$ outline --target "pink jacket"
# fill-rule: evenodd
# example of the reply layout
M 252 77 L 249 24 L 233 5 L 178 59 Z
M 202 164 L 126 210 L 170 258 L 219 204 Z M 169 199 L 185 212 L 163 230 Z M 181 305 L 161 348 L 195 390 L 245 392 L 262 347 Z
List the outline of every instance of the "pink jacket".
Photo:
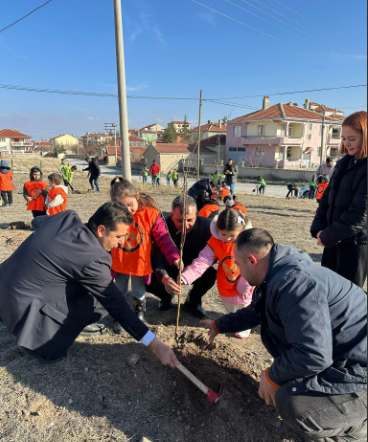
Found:
M 186 268 L 182 274 L 182 280 L 186 285 L 190 285 L 204 274 L 207 269 L 213 265 L 216 260 L 216 254 L 208 244 L 201 252 L 199 256 L 190 266 Z M 237 284 L 238 297 L 231 298 L 227 298 L 225 302 L 229 303 L 230 302 L 235 305 L 247 305 L 251 303 L 254 288 L 241 276 Z M 214 220 L 211 225 L 211 234 L 217 239 L 222 240 L 215 222 Z M 246 228 L 252 228 L 251 222 Z

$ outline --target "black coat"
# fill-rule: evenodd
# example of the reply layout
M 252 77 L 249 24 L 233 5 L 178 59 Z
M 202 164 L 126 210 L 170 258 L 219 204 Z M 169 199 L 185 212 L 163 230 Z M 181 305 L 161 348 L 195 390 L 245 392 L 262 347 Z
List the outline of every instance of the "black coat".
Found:
M 311 228 L 311 235 L 316 238 L 319 231 L 323 231 L 321 238 L 322 243 L 328 248 L 333 247 L 342 241 L 358 244 L 367 244 L 367 158 L 354 161 L 353 157 L 346 155 L 337 164 L 330 183 L 325 192 L 322 198 L 316 215 Z
M 89 165 L 86 169 L 82 169 L 85 171 L 89 171 L 90 175 L 90 176 L 92 179 L 96 179 L 101 176 L 101 170 L 97 159 L 93 159 L 89 164 Z
M 188 195 L 194 198 L 197 204 L 198 211 L 200 211 L 205 205 L 207 203 L 211 200 L 214 193 L 210 185 L 210 179 L 202 179 L 192 186 L 188 191 Z
M 133 313 L 111 278 L 112 257 L 105 251 L 89 227 L 82 222 L 74 211 L 67 211 L 51 217 L 39 217 L 32 222 L 37 229 L 17 250 L 10 258 L 0 265 L 0 315 L 11 333 L 16 337 L 18 344 L 32 350 L 37 350 L 42 354 L 52 359 L 61 355 L 70 347 L 86 325 L 91 323 L 97 304 L 104 307 L 112 317 L 122 325 L 139 342 L 149 330 Z

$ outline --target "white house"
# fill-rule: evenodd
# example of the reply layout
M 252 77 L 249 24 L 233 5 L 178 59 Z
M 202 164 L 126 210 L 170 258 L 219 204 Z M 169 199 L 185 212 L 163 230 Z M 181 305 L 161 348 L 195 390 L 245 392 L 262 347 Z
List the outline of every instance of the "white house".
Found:
M 0 130 L 0 153 L 14 154 L 17 153 L 32 153 L 33 144 L 31 141 L 31 136 L 27 135 L 21 133 L 16 130 L 6 129 L 2 129 L 4 130 Z

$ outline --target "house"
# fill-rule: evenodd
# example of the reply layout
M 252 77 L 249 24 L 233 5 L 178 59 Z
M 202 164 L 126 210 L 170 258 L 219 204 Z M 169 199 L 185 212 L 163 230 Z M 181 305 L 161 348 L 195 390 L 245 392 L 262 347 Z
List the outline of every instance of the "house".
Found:
M 326 117 L 325 138 L 324 146 L 322 148 L 322 115 L 292 103 L 286 104 L 280 103 L 270 107 L 270 98 L 265 96 L 263 102 L 263 109 L 241 117 L 234 119 L 227 124 L 226 160 L 231 159 L 251 167 L 265 167 L 288 168 L 312 167 L 320 163 L 322 154 L 323 161 L 327 156 L 337 158 L 341 141 L 341 134 L 342 120 L 328 116 Z
M 39 152 L 42 156 L 44 153 L 48 153 L 52 151 L 51 143 L 46 141 L 42 141 L 38 142 L 35 142 L 33 147 L 34 151 L 38 153 Z
M 158 132 L 162 132 L 166 129 L 164 127 L 159 124 L 155 123 L 157 124 L 153 124 L 146 126 L 140 130 L 140 132 L 147 131 Z
M 54 150 L 57 146 L 64 146 L 67 152 L 68 153 L 72 153 L 72 148 L 79 145 L 79 139 L 73 136 L 74 135 L 65 134 L 50 139 L 51 146 Z
M 0 131 L 0 154 L 32 153 L 33 145 L 31 141 L 31 136 L 27 135 L 21 133 L 16 130 L 4 129 Z
M 205 148 L 208 150 L 205 152 L 201 150 L 201 160 L 203 164 L 210 165 L 223 166 L 225 161 L 226 143 L 226 134 L 219 134 L 205 139 L 201 141 L 201 148 Z M 198 143 L 197 142 L 190 144 L 190 148 L 193 153 L 197 153 L 198 147 Z M 198 167 L 197 163 L 190 161 L 190 167 Z M 195 155 L 195 161 L 197 161 L 197 155 Z M 188 166 L 188 161 L 186 163 Z
M 114 139 L 114 135 L 112 135 L 104 133 L 87 133 L 87 134 L 81 137 L 83 147 L 94 146 L 98 146 L 105 145 L 110 142 Z
M 147 148 L 145 147 L 131 145 L 130 148 L 131 163 L 136 163 L 143 162 L 144 157 L 143 156 Z M 106 157 L 107 165 L 114 166 L 115 166 L 115 146 L 111 145 L 107 145 L 105 153 Z M 119 164 L 120 166 L 121 158 L 121 148 L 120 143 L 117 147 L 118 166 Z
M 146 146 L 147 144 L 145 139 L 140 137 L 130 136 L 129 137 L 129 143 L 131 147 L 137 147 L 146 148 Z
M 173 121 L 169 123 L 168 123 L 167 127 L 173 126 L 172 127 L 177 131 L 175 132 L 180 133 L 185 127 L 185 126 L 189 129 L 190 129 L 190 125 L 188 122 L 182 121 Z
M 326 116 L 344 118 L 344 112 L 340 110 L 331 108 L 325 105 L 316 103 L 314 102 L 310 102 L 307 99 L 304 106 L 306 110 L 311 110 L 322 115 L 323 115 L 324 111 Z
M 215 135 L 226 135 L 227 129 L 227 122 L 223 123 L 222 119 L 221 121 L 220 119 L 218 123 L 215 123 L 209 120 L 207 124 L 201 126 L 201 139 L 204 139 L 209 138 Z M 196 141 L 198 140 L 199 128 L 197 127 L 190 130 L 191 135 L 191 139 L 192 141 Z
M 182 170 L 184 165 L 192 167 L 189 163 L 197 164 L 197 155 L 196 144 L 192 145 L 185 144 L 153 143 L 147 149 L 144 154 L 144 158 L 150 166 L 155 158 L 163 174 L 175 169 Z M 201 156 L 207 154 L 214 155 L 213 151 L 205 147 L 201 147 Z

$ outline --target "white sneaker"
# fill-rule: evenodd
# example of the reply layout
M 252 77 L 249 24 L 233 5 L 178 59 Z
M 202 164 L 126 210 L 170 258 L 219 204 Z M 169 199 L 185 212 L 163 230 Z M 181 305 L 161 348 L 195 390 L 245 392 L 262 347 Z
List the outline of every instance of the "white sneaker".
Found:
M 251 333 L 251 330 L 246 330 L 248 331 L 244 331 L 236 334 L 236 338 L 241 339 L 248 339 Z

